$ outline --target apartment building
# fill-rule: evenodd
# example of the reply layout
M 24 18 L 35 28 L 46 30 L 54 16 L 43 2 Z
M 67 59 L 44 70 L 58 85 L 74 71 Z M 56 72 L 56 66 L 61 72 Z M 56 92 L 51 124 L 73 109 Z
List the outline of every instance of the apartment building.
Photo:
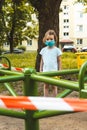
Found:
M 79 50 L 84 47 L 87 47 L 87 21 L 86 23 L 87 17 L 87 13 L 84 13 L 84 5 L 81 3 L 75 3 L 75 0 L 63 0 L 61 4 L 61 7 L 60 7 L 62 10 L 62 12 L 60 12 L 59 19 L 60 19 L 59 23 L 60 31 L 59 38 L 60 36 L 59 42 L 60 40 L 60 47 L 62 48 L 63 46 L 68 44 L 69 45 L 73 45 Z
M 65 45 L 73 45 L 79 50 L 84 47 L 87 47 L 87 21 L 86 23 L 87 17 L 87 13 L 84 13 L 84 5 L 81 3 L 75 3 L 76 0 L 62 0 L 61 6 L 60 7 L 62 10 L 63 11 L 59 13 L 59 29 L 60 27 L 59 33 L 60 31 L 59 35 L 60 47 L 61 48 Z M 30 39 L 28 43 L 27 40 L 24 40 L 22 43 L 22 45 L 25 45 L 28 51 L 29 50 L 37 50 L 38 47 L 37 42 L 38 38 L 34 39 Z M 35 16 L 36 15 L 33 15 L 33 19 L 36 19 Z M 8 44 L 6 47 L 6 45 L 3 47 L 7 48 L 5 47 L 9 48 Z M 38 22 L 37 19 L 36 21 Z M 30 24 L 29 25 L 30 27 Z

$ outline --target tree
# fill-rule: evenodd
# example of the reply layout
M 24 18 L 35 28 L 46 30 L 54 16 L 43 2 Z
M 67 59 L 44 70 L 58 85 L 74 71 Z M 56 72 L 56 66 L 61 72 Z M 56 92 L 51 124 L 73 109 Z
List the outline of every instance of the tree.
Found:
M 3 43 L 8 42 L 10 45 L 10 52 L 13 52 L 13 47 L 14 47 L 19 43 L 21 43 L 22 37 L 25 35 L 30 36 L 30 38 L 34 37 L 35 34 L 36 36 L 36 32 L 33 30 L 37 30 L 35 29 L 36 24 L 34 27 L 35 28 L 28 27 L 27 28 L 27 23 L 30 22 L 35 22 L 32 19 L 32 14 L 35 12 L 33 7 L 26 1 L 28 0 L 1 0 L 0 3 L 0 26 L 1 24 L 0 29 L 0 39 L 3 41 L 0 41 L 1 44 L 1 42 Z M 32 32 L 31 34 L 29 33 Z M 31 35 L 28 35 L 29 34 Z
M 43 37 L 45 33 L 48 29 L 54 29 L 58 37 L 58 39 L 59 40 L 59 13 L 60 5 L 62 0 L 12 0 L 12 1 L 13 3 L 13 9 L 12 13 L 13 13 L 11 18 L 13 22 L 12 21 L 12 26 L 11 30 L 9 34 L 10 42 L 12 45 L 13 39 L 12 40 L 11 37 L 13 38 L 14 35 L 12 34 L 14 34 L 16 25 L 15 26 L 16 20 L 16 18 L 15 20 L 17 11 L 16 8 L 17 10 L 19 6 L 22 2 L 26 1 L 30 2 L 32 6 L 36 9 L 38 13 L 39 27 L 39 34 L 38 45 L 38 49 L 37 53 L 38 51 L 36 62 L 36 70 L 39 71 L 40 60 L 40 56 L 39 53 L 42 47 L 43 47 L 42 40 Z M 58 47 L 59 42 L 59 41 L 58 41 L 57 45 Z M 7 0 L 7 1 L 11 1 L 11 0 Z M 11 49 L 12 51 L 12 48 Z
M 76 2 L 80 2 L 86 4 L 87 2 L 87 0 L 76 0 Z
M 2 42 L 1 43 L 2 39 L 2 38 L 4 34 L 2 26 L 2 19 L 0 19 L 0 56 L 1 54 Z M 4 0 L 0 0 L 0 17 L 2 17 L 2 6 L 4 2 Z
M 87 0 L 76 0 L 75 3 L 82 3 L 84 6 L 84 13 L 87 13 Z
M 60 5 L 62 0 L 28 0 L 32 5 L 38 12 L 39 26 L 39 34 L 38 45 L 38 49 L 37 54 L 38 52 L 36 62 L 36 70 L 39 71 L 40 61 L 40 57 L 39 53 L 42 47 L 43 47 L 42 40 L 45 33 L 48 29 L 54 29 L 58 37 L 58 40 L 57 47 L 59 43 L 59 13 Z

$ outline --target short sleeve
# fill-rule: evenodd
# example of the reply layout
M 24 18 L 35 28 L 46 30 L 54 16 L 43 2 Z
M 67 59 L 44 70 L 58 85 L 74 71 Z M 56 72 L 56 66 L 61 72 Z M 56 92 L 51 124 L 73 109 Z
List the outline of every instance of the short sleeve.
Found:
M 39 54 L 42 55 L 44 54 L 44 49 L 45 51 L 44 47 L 43 50 L 42 48 Z
M 62 51 L 58 48 L 57 49 L 57 54 L 58 56 L 62 55 Z

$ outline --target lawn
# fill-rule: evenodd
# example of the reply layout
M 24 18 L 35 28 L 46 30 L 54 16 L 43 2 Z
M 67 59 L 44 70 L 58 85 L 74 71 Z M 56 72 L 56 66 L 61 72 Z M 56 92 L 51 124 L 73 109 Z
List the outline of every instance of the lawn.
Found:
M 35 52 L 26 52 L 28 53 L 20 54 L 7 54 L 3 55 L 6 56 L 10 61 L 12 66 L 14 67 L 27 68 L 27 67 L 31 68 L 35 68 L 36 57 L 37 53 Z M 77 57 L 75 53 L 66 52 L 64 53 L 63 53 L 61 58 L 62 60 L 62 69 L 70 69 L 77 68 Z

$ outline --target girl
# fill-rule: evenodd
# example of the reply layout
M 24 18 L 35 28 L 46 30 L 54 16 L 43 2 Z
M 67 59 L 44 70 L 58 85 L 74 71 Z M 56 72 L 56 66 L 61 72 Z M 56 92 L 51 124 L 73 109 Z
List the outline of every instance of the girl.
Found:
M 44 38 L 43 39 L 43 43 L 47 46 L 45 47 L 40 51 L 41 57 L 40 68 L 40 72 L 54 71 L 61 70 L 61 55 L 62 53 L 60 49 L 56 47 L 57 40 L 57 36 L 54 30 L 48 30 L 45 34 Z M 49 86 L 48 84 L 44 84 L 44 96 L 48 96 L 49 92 Z M 57 94 L 57 87 L 55 86 L 53 86 L 53 96 L 56 96 Z

